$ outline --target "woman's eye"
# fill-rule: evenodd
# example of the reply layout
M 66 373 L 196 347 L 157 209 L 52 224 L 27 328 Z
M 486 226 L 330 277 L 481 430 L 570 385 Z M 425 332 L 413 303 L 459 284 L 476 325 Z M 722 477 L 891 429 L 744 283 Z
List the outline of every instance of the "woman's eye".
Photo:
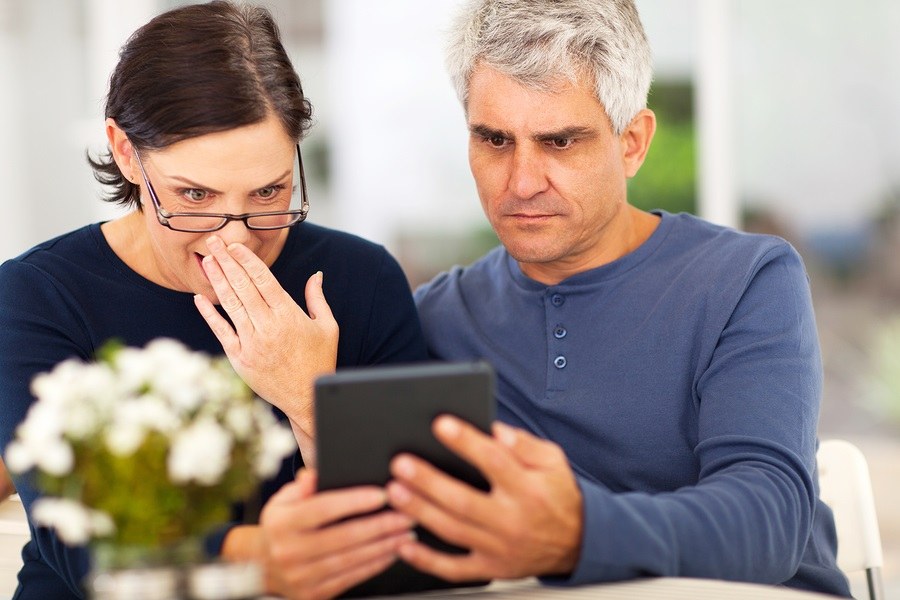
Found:
M 257 192 L 258 196 L 262 198 L 267 199 L 271 198 L 277 195 L 280 190 L 280 186 L 271 186 L 262 188 Z
M 189 189 L 184 191 L 184 196 L 188 199 L 193 202 L 199 202 L 205 200 L 207 197 L 207 193 L 205 190 L 197 189 Z

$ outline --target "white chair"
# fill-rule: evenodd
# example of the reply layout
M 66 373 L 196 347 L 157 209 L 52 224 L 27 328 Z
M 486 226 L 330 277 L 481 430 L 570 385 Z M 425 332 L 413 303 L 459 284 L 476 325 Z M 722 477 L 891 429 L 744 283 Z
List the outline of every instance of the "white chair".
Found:
M 879 531 L 871 482 L 867 462 L 862 452 L 853 444 L 844 440 L 832 439 L 821 442 L 817 455 L 820 489 L 820 498 L 833 510 L 838 541 L 837 564 L 846 573 L 865 570 L 870 600 L 884 600 L 884 590 L 881 571 L 883 564 L 882 544 Z

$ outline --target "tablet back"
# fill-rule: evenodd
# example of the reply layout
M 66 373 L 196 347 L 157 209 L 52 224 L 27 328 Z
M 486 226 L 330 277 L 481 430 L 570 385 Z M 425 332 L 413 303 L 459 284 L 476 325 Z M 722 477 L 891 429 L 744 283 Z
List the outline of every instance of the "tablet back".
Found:
M 477 470 L 440 444 L 431 433 L 431 423 L 439 414 L 453 414 L 488 432 L 495 415 L 494 402 L 494 372 L 486 362 L 469 363 L 424 363 L 412 365 L 354 368 L 319 378 L 316 383 L 316 433 L 319 489 L 324 490 L 359 485 L 385 485 L 390 479 L 389 462 L 398 452 L 408 452 L 420 456 L 450 475 L 486 490 L 489 486 Z M 487 582 L 452 583 L 420 572 L 401 562 L 397 562 L 385 572 L 349 590 L 344 597 L 402 593 L 467 585 L 482 585 Z M 464 552 L 464 550 L 447 544 L 422 528 L 417 528 L 419 541 L 447 552 Z

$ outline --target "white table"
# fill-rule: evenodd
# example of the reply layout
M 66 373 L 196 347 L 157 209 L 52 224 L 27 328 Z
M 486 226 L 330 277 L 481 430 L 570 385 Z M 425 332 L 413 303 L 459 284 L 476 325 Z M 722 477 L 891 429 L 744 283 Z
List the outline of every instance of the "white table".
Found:
M 460 588 L 454 590 L 386 597 L 401 600 L 416 598 L 427 600 L 445 599 L 454 600 L 623 600 L 834 600 L 833 596 L 800 591 L 789 588 L 704 579 L 682 578 L 651 578 L 633 581 L 562 588 L 558 587 L 542 586 L 534 578 L 511 582 L 496 582 L 487 587 L 475 588 Z

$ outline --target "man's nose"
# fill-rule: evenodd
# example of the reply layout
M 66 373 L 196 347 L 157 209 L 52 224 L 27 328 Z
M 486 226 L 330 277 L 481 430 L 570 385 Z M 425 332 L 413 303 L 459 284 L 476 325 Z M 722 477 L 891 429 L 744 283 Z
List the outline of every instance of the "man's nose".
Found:
M 545 158 L 540 151 L 527 144 L 523 144 L 516 147 L 512 157 L 511 171 L 508 185 L 511 192 L 518 198 L 527 199 L 532 197 L 541 192 L 546 191 L 549 185 L 546 169 Z

